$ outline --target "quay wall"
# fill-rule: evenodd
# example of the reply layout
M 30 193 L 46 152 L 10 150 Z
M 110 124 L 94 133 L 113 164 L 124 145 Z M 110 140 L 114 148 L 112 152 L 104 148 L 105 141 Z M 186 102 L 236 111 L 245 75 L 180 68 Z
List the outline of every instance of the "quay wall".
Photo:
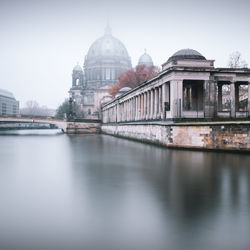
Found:
M 99 122 L 67 122 L 67 126 L 66 131 L 67 134 L 83 134 L 96 133 L 100 133 L 101 129 L 101 123 Z
M 147 142 L 170 147 L 216 150 L 222 150 L 245 151 L 250 152 L 250 121 L 245 123 L 207 123 L 173 124 L 169 125 L 161 124 L 109 124 L 102 124 L 101 131 L 106 134 L 138 140 L 143 142 Z

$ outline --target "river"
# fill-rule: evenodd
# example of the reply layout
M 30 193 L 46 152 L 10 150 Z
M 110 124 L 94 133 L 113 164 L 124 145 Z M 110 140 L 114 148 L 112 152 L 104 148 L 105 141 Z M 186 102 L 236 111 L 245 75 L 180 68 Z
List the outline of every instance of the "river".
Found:
M 0 249 L 33 249 L 134 250 L 192 250 L 211 250 L 250 249 L 250 155 L 218 152 L 204 152 L 168 149 L 105 135 L 82 135 L 74 136 L 45 134 L 41 135 L 26 132 L 26 134 L 0 135 Z

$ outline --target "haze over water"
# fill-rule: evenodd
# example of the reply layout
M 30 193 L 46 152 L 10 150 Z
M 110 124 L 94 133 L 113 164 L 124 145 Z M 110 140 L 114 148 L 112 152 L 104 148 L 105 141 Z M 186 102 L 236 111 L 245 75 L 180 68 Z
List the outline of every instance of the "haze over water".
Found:
M 250 249 L 250 156 L 242 154 L 172 150 L 104 135 L 68 136 L 64 135 L 48 136 L 16 136 L 6 135 L 0 137 L 0 249 L 122 249 L 127 250 L 148 249 L 152 250 L 165 249 L 191 250 L 205 249 Z

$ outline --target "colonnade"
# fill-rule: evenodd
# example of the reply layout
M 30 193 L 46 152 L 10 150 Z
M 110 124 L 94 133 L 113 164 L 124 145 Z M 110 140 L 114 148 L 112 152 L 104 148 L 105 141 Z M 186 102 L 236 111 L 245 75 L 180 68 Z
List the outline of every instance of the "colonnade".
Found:
M 250 117 L 250 81 L 242 81 L 228 82 L 217 80 L 198 80 L 200 81 L 204 81 L 202 85 L 201 84 L 196 86 L 200 96 L 200 98 L 191 96 L 191 92 L 188 94 L 183 84 L 184 80 L 174 81 L 170 81 L 160 84 L 157 82 L 153 85 L 143 86 L 138 88 L 126 95 L 119 97 L 103 107 L 102 110 L 102 117 L 103 123 L 109 123 L 141 121 L 162 120 L 166 118 L 207 118 L 224 117 L 233 118 Z M 230 84 L 230 109 L 226 115 L 222 108 L 222 84 Z M 239 85 L 248 85 L 248 99 L 244 111 L 239 110 Z M 188 97 L 190 102 L 196 102 L 201 101 L 195 111 L 191 108 L 187 109 L 185 106 L 186 103 L 184 99 Z M 198 110 L 201 114 L 201 117 L 196 114 Z M 193 80 L 195 85 L 197 80 Z
M 169 83 L 164 83 L 158 86 L 147 89 L 138 93 L 133 93 L 133 95 L 129 96 L 125 99 L 120 100 L 118 99 L 113 105 L 106 109 L 103 109 L 103 122 L 122 122 L 137 121 L 150 120 L 165 119 L 166 115 L 165 103 L 169 101 Z

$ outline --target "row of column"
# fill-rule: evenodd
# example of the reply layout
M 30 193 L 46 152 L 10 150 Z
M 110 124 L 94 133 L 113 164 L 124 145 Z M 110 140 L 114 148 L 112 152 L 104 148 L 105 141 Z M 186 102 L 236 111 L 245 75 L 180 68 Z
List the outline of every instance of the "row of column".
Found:
M 129 99 L 119 104 L 119 110 L 117 114 L 117 122 L 132 121 L 148 120 L 155 119 L 165 119 L 165 109 L 164 104 L 166 101 L 166 83 L 162 84 L 164 85 L 159 86 L 136 95 Z

